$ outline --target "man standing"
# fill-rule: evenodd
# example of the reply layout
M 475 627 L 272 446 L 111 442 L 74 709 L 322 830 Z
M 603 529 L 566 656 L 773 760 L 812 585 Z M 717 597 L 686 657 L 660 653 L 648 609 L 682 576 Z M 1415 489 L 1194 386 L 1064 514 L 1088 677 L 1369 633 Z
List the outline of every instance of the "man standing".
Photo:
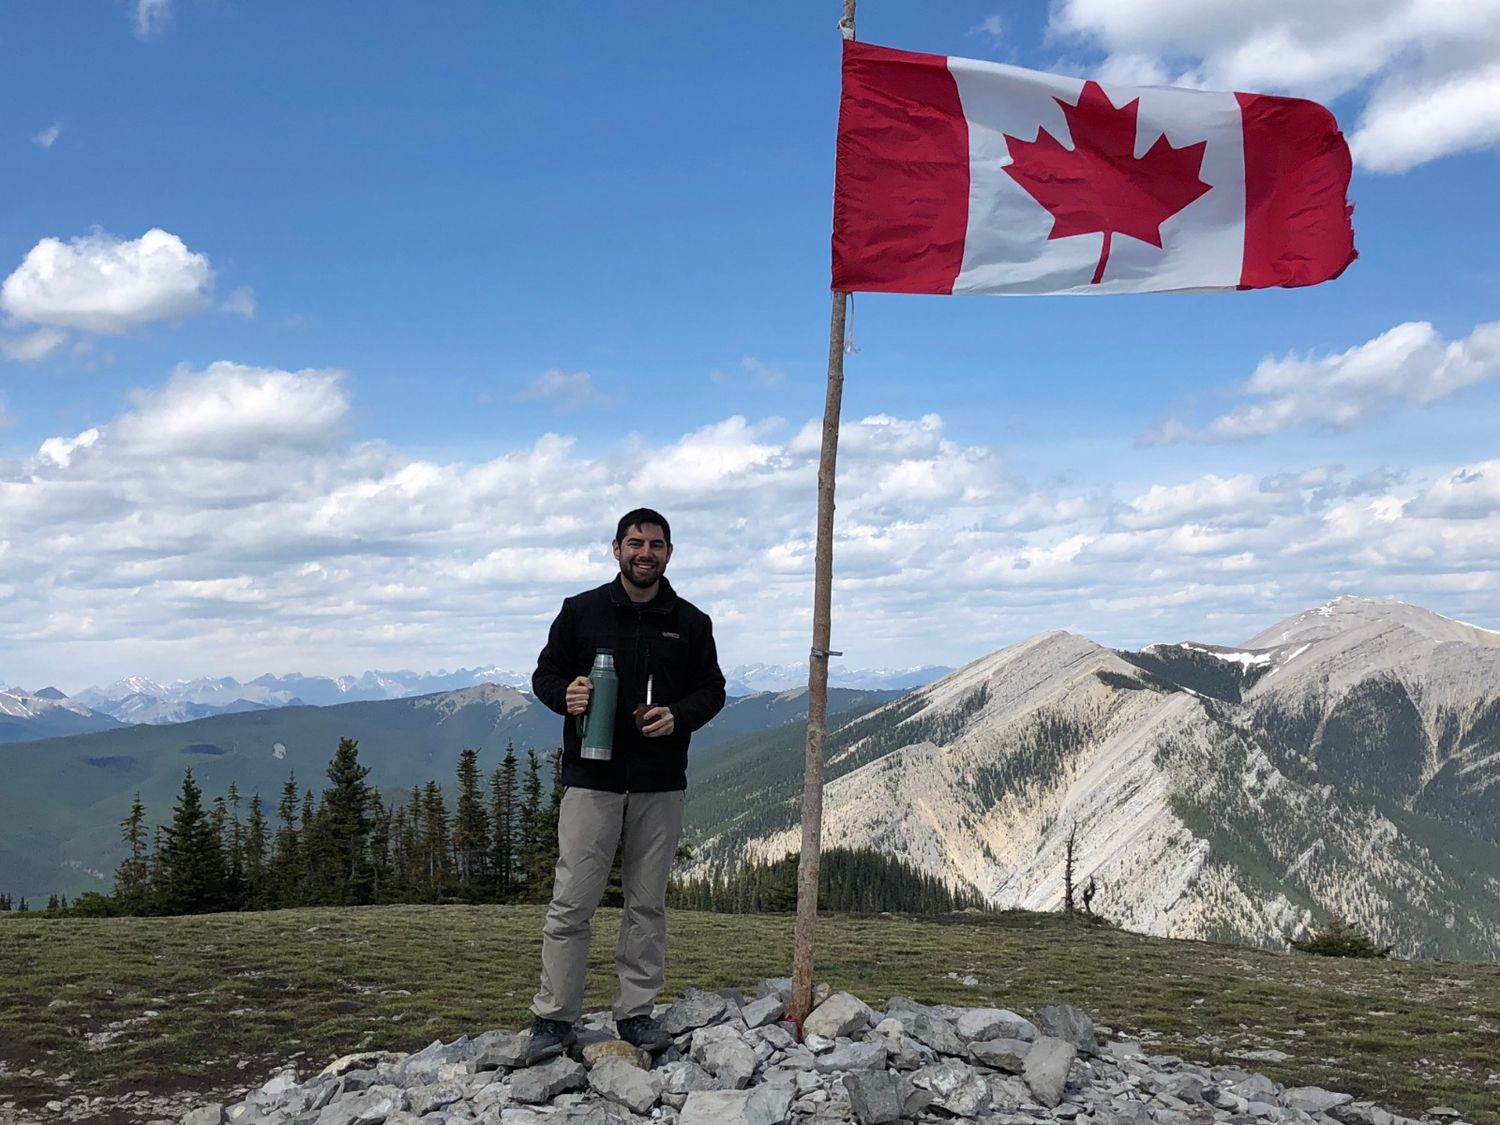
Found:
M 541 985 L 533 1001 L 528 1063 L 556 1055 L 577 1041 L 573 1025 L 581 1015 L 592 917 L 603 895 L 617 848 L 622 848 L 624 911 L 615 951 L 618 985 L 612 1007 L 620 1038 L 656 1053 L 672 1041 L 650 1014 L 664 977 L 666 887 L 682 827 L 689 735 L 707 723 L 725 704 L 725 685 L 708 616 L 678 596 L 663 574 L 673 551 L 668 521 L 656 511 L 639 507 L 620 518 L 612 548 L 621 573 L 610 583 L 566 599 L 552 626 L 532 680 L 535 697 L 564 717 L 562 779 L 565 787 L 558 822 L 559 852 L 553 897 L 543 929 Z M 613 752 L 608 761 L 582 758 L 576 717 L 587 711 L 593 687 L 587 676 L 599 649 L 612 650 L 619 682 L 614 716 L 591 716 L 591 722 L 614 721 Z

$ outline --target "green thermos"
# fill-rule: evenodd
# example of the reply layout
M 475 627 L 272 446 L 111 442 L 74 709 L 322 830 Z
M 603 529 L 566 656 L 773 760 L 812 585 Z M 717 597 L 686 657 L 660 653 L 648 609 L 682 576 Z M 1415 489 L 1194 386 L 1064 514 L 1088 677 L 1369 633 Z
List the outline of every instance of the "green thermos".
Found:
M 597 652 L 589 677 L 592 684 L 592 691 L 588 708 L 577 720 L 577 729 L 582 740 L 581 757 L 590 760 L 607 761 L 611 759 L 618 689 L 618 682 L 612 649 L 600 648 Z

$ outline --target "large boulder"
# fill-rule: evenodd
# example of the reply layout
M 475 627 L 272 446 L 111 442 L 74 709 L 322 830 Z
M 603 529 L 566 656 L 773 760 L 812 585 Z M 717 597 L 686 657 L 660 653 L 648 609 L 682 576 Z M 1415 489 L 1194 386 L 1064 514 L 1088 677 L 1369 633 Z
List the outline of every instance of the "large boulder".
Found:
M 862 1000 L 848 992 L 836 992 L 810 1012 L 803 1023 L 803 1035 L 818 1035 L 833 1039 L 865 1029 L 874 1023 L 873 1012 Z
M 1025 1057 L 1022 1074 L 1026 1084 L 1041 1105 L 1052 1108 L 1060 1104 L 1071 1065 L 1077 1055 L 1077 1049 L 1071 1042 L 1055 1037 L 1044 1035 L 1032 1045 Z
M 637 1114 L 647 1114 L 656 1103 L 662 1090 L 663 1082 L 659 1076 L 618 1057 L 607 1057 L 599 1059 L 588 1073 L 588 1085 L 605 1098 L 622 1105 Z
M 784 1125 L 789 1119 L 794 1094 L 793 1088 L 783 1085 L 764 1085 L 751 1090 L 719 1091 L 697 1091 L 689 1094 L 678 1118 L 678 1125 Z

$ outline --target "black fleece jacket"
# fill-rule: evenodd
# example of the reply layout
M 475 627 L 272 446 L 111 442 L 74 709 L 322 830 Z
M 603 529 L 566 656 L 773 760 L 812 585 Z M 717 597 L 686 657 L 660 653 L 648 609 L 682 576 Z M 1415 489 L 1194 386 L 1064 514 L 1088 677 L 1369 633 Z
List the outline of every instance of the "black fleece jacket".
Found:
M 685 789 L 689 736 L 717 714 L 725 703 L 725 679 L 719 667 L 710 617 L 677 595 L 664 576 L 652 601 L 638 604 L 629 599 L 618 576 L 612 582 L 566 599 L 550 630 L 531 682 L 535 696 L 553 711 L 564 715 L 562 777 L 564 785 L 617 792 L 659 792 Z M 589 675 L 597 648 L 612 648 L 619 683 L 612 758 L 608 762 L 581 759 L 576 717 L 566 715 L 565 690 L 576 677 Z M 668 706 L 675 717 L 673 734 L 648 739 L 635 728 L 634 708 L 645 701 L 647 675 L 653 676 L 653 705 Z

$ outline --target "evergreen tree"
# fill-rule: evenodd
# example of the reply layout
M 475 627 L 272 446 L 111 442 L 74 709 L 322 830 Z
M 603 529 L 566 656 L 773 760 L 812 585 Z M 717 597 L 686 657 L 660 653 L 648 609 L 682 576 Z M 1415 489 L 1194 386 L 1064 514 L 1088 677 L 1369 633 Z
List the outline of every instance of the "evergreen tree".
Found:
M 243 905 L 246 878 L 244 849 L 245 828 L 240 816 L 240 807 L 242 799 L 235 781 L 231 780 L 225 794 L 225 801 L 227 805 L 227 832 L 222 836 L 228 870 L 229 885 L 238 905 Z
M 12 901 L 9 893 L 0 893 L 0 912 L 8 912 L 12 910 Z
M 265 883 L 268 863 L 269 831 L 264 814 L 261 796 L 257 791 L 251 798 L 244 837 L 243 860 L 248 897 L 252 905 L 257 908 L 264 907 Z
M 393 809 L 384 803 L 377 790 L 372 789 L 370 795 L 371 831 L 369 849 L 369 860 L 372 877 L 371 897 L 373 902 L 389 902 L 392 883 L 392 825 Z
M 292 906 L 297 902 L 303 867 L 301 840 L 297 819 L 298 787 L 293 770 L 284 784 L 277 810 L 278 823 L 267 882 L 268 897 L 271 905 L 278 907 Z
M 117 868 L 112 895 L 126 914 L 145 914 L 149 901 L 149 871 L 147 860 L 145 814 L 139 791 L 134 796 L 130 812 L 121 824 L 123 841 L 130 850 Z
M 544 861 L 547 848 L 544 833 L 540 764 L 535 750 L 528 748 L 526 773 L 522 784 L 519 810 L 516 852 L 517 864 L 517 897 L 524 901 L 535 901 L 535 875 Z
M 494 894 L 497 900 L 503 902 L 510 901 L 514 893 L 515 875 L 517 819 L 517 761 L 513 745 L 508 741 L 504 760 L 491 777 L 491 814 L 493 829 L 490 869 Z
M 162 855 L 162 880 L 158 901 L 159 909 L 168 914 L 200 913 L 219 909 L 224 905 L 226 873 L 224 858 L 211 816 L 206 813 L 202 804 L 202 794 L 189 769 L 185 773 L 184 785 L 175 808 L 172 825 L 166 829 Z
M 441 790 L 435 781 L 428 780 L 421 796 L 421 845 L 426 883 L 424 901 L 441 902 L 446 891 L 451 865 L 449 842 L 450 836 L 448 814 Z
M 300 801 L 298 819 L 298 832 L 301 864 L 300 881 L 296 894 L 295 902 L 300 905 L 313 905 L 317 903 L 318 887 L 323 877 L 326 855 L 316 822 L 316 802 L 312 789 L 308 788 L 303 791 Z
M 324 790 L 317 818 L 316 868 L 319 874 L 315 884 L 320 891 L 317 902 L 344 905 L 369 904 L 373 895 L 373 876 L 368 857 L 369 839 L 373 825 L 370 810 L 372 789 L 364 782 L 371 770 L 358 762 L 357 741 L 343 737 L 326 771 L 331 785 Z
M 470 901 L 478 897 L 485 881 L 487 859 L 490 851 L 489 820 L 483 798 L 476 750 L 466 747 L 461 750 L 457 768 L 458 791 L 452 838 L 458 880 L 462 892 Z
M 420 788 L 414 785 L 406 805 L 397 810 L 394 832 L 398 857 L 397 868 L 401 901 L 425 901 L 429 896 L 427 892 L 428 882 L 421 838 L 422 810 L 422 794 Z

